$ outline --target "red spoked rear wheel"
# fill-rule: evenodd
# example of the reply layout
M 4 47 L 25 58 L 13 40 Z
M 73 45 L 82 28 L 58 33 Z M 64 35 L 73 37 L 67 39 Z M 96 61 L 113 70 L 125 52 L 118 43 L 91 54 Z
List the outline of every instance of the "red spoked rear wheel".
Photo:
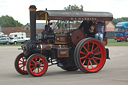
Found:
M 104 47 L 101 42 L 98 41 L 92 38 L 88 38 L 83 40 L 79 43 L 78 42 L 78 46 L 76 46 L 75 51 L 75 60 L 74 60 L 78 68 L 82 70 L 84 72 L 99 72 L 97 71 L 101 70 L 105 63 L 106 59 L 106 52 Z
M 27 70 L 29 74 L 35 77 L 37 77 L 41 76 L 46 73 L 48 66 L 47 60 L 46 60 L 45 56 L 44 56 L 40 54 L 34 54 L 30 56 L 27 62 Z
M 28 73 L 26 67 L 26 63 L 27 59 L 25 57 L 23 53 L 22 53 L 18 55 L 15 61 L 15 68 L 17 72 L 23 75 L 27 75 Z

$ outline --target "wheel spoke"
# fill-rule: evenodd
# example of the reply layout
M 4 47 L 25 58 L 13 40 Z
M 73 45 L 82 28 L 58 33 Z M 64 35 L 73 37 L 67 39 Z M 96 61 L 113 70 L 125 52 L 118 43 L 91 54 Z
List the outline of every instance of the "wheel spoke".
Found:
M 86 46 L 83 46 L 86 51 L 87 52 L 89 51 L 84 47 Z
M 85 64 L 86 60 L 86 58 L 83 62 L 83 66 Z
M 83 56 L 85 57 L 82 57 L 79 59 L 83 59 L 87 57 L 88 56 Z
M 24 62 L 20 60 L 18 60 L 21 62 Z
M 38 69 L 38 74 L 39 72 L 39 67 Z
M 91 52 L 93 52 L 94 44 L 93 42 L 92 45 Z
M 89 59 L 87 64 L 87 68 L 88 68 L 90 61 L 90 59 Z
M 44 69 L 38 68 L 42 71 Z
M 44 67 L 44 65 L 40 65 L 40 67 Z
M 36 69 L 35 67 L 33 72 L 37 71 L 36 70 Z
M 94 68 L 92 64 L 91 59 L 90 61 L 91 67 Z
M 34 64 L 30 64 L 30 66 L 36 66 Z
M 99 64 L 95 61 L 94 57 L 92 60 L 94 61 L 96 65 Z
M 99 47 L 98 46 L 92 51 L 95 52 Z
M 33 67 L 31 69 L 33 70 L 37 67 Z
M 94 57 L 93 58 L 100 60 L 102 58 Z
M 87 54 L 81 51 L 79 52 L 85 55 Z
M 98 55 L 102 53 L 100 52 L 96 52 L 98 53 L 94 53 L 94 55 Z
M 36 61 L 37 58 L 34 58 L 32 61 L 35 63 L 37 63 L 37 59 Z
M 23 70 L 25 70 L 25 66 L 23 66 Z
M 23 60 L 24 63 L 24 58 L 22 58 Z
M 32 61 L 33 63 L 37 63 L 33 60 Z
M 22 68 L 24 66 L 19 67 Z
M 39 63 L 41 63 L 41 59 L 39 57 Z
M 35 62 L 37 63 L 37 58 L 35 58 Z
M 23 63 L 19 63 L 18 65 L 23 65 Z

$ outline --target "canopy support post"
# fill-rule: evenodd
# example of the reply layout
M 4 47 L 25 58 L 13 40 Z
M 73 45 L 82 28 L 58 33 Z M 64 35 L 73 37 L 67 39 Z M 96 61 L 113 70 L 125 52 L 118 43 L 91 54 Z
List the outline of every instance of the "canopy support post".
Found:
M 70 34 L 70 19 L 69 21 L 69 36 Z
M 47 17 L 47 13 L 45 13 L 45 17 L 46 23 L 47 26 L 47 21 L 48 21 Z

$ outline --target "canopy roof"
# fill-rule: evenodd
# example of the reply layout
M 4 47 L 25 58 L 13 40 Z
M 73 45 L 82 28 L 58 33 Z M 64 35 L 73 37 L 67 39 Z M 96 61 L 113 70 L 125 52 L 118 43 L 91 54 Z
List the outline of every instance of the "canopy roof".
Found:
M 128 28 L 128 22 L 121 22 L 117 23 L 116 27 L 119 28 L 119 27 L 123 27 Z
M 45 19 L 52 20 L 93 20 L 91 21 L 95 20 L 106 21 L 110 21 L 114 18 L 113 17 L 112 13 L 106 12 L 96 12 L 82 11 L 74 11 L 60 10 L 44 10 L 46 11 L 40 10 L 42 11 L 37 11 L 36 14 L 36 19 L 39 20 L 47 20 Z

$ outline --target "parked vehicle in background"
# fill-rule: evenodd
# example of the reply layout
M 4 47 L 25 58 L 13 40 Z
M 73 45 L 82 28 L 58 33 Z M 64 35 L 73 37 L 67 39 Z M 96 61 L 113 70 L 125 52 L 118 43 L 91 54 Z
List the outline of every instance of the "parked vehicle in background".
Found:
M 9 37 L 21 37 L 26 38 L 26 33 L 24 32 L 13 32 L 15 33 L 11 33 L 10 32 Z
M 10 37 L 9 43 L 11 44 L 24 43 L 26 41 L 30 40 L 30 38 L 18 37 Z
M 117 23 L 117 24 L 115 28 L 115 35 L 114 39 L 118 41 L 116 42 L 119 42 L 124 40 L 128 42 L 128 22 L 121 22 Z
M 8 35 L 6 35 L 2 32 L 0 32 L 0 38 L 4 37 L 8 37 Z
M 26 33 L 24 32 L 13 32 L 15 33 L 10 33 L 9 36 L 10 38 L 9 43 L 11 44 L 24 43 L 26 41 L 30 40 L 30 38 L 26 38 Z
M 0 32 L 0 36 L 4 35 L 4 33 L 2 32 Z
M 1 37 L 0 40 L 0 44 L 9 44 L 9 37 Z

